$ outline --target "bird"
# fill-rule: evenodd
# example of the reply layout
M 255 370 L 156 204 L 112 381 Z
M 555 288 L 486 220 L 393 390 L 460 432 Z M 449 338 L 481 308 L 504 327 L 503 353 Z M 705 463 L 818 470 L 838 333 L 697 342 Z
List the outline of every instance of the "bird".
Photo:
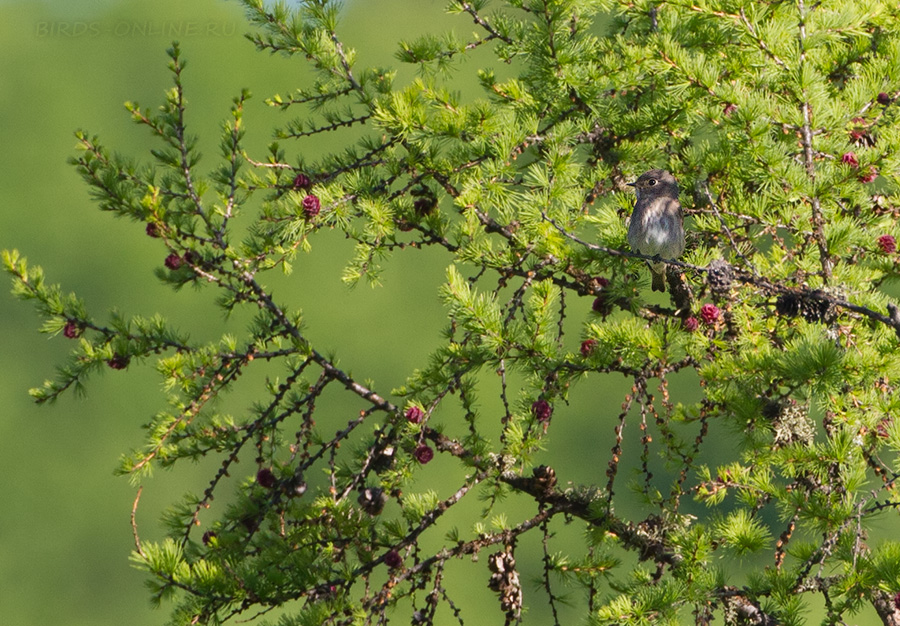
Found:
M 682 207 L 679 201 L 679 191 L 677 181 L 670 172 L 660 169 L 652 169 L 640 175 L 635 182 L 626 184 L 635 188 L 636 194 L 636 202 L 628 227 L 627 239 L 632 250 L 643 255 L 657 257 L 652 261 L 647 261 L 651 270 L 653 291 L 665 292 L 665 260 L 677 259 L 684 252 L 685 242 Z

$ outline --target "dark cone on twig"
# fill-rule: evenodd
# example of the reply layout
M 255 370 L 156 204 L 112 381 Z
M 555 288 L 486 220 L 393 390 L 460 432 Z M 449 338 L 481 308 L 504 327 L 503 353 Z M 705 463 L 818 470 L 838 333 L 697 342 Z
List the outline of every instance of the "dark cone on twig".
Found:
M 791 293 L 782 293 L 777 299 L 775 305 L 776 312 L 780 315 L 786 317 L 795 317 L 799 315 L 800 309 L 800 298 L 797 294 Z
M 706 280 L 712 291 L 715 296 L 722 297 L 726 296 L 733 282 L 733 271 L 732 266 L 722 259 L 717 259 L 710 262 L 707 267 L 707 273 Z
M 501 551 L 493 554 L 488 557 L 489 568 L 492 573 L 488 585 L 491 590 L 499 594 L 501 607 L 509 619 L 518 620 L 522 610 L 523 595 L 515 560 L 508 546 L 506 551 Z
M 834 308 L 829 302 L 815 297 L 825 295 L 822 291 L 816 290 L 810 294 L 810 297 L 802 299 L 800 306 L 800 314 L 808 322 L 830 323 L 833 319 L 835 313 Z
M 532 471 L 536 484 L 546 492 L 550 493 L 557 483 L 557 479 L 556 474 L 552 467 L 542 465 L 534 468 Z
M 375 516 L 381 513 L 387 501 L 387 496 L 381 488 L 375 487 L 366 487 L 360 489 L 359 493 L 358 502 L 363 510 L 370 515 Z
M 808 294 L 789 292 L 781 294 L 776 300 L 775 307 L 778 314 L 787 317 L 794 317 L 801 316 L 808 322 L 830 324 L 835 318 L 837 311 L 833 304 L 825 299 L 827 294 L 819 289 Z

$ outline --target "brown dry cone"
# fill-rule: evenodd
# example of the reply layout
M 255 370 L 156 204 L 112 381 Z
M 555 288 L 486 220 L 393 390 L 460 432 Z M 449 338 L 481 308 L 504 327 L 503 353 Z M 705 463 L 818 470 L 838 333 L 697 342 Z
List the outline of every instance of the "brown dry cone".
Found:
M 679 193 L 677 182 L 670 172 L 659 169 L 655 169 L 644 173 L 633 183 L 627 183 L 635 188 L 637 199 L 630 221 L 628 232 L 628 241 L 634 251 L 647 256 L 657 256 L 661 259 L 676 259 L 684 252 L 685 242 L 682 208 L 678 199 Z M 648 261 L 652 276 L 652 291 L 665 292 L 665 263 L 661 261 Z

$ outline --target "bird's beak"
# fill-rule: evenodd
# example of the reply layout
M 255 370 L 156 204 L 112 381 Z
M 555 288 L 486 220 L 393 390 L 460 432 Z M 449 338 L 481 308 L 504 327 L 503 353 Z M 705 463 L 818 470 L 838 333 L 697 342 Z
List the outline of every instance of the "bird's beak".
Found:
M 626 183 L 627 186 L 635 187 L 636 185 L 636 183 L 632 182 L 630 183 Z

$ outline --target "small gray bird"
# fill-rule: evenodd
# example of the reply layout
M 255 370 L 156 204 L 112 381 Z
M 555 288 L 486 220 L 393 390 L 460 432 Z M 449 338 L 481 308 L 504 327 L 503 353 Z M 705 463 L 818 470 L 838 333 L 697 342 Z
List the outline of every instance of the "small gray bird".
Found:
M 658 257 L 660 261 L 648 261 L 652 276 L 652 291 L 665 292 L 665 259 L 676 259 L 683 253 L 685 246 L 685 239 L 682 208 L 678 199 L 679 193 L 677 182 L 670 172 L 659 169 L 654 169 L 644 173 L 633 183 L 627 183 L 635 188 L 637 199 L 630 221 L 627 238 L 630 245 L 634 251 L 644 255 Z

